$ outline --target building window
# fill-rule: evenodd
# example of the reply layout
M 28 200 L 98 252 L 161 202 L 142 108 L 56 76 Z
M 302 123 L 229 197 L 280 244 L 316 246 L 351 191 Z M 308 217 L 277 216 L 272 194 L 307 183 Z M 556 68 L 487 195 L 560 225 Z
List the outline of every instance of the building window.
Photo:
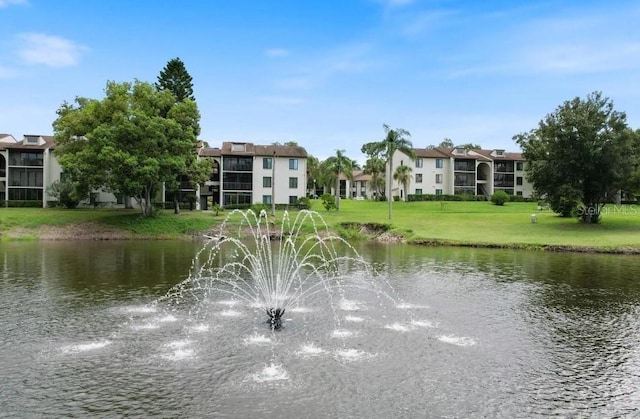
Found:
M 298 170 L 298 159 L 289 159 L 289 169 L 292 170 Z
M 262 198 L 262 203 L 265 204 L 271 204 L 272 202 L 272 196 L 270 195 L 263 195 Z
M 495 172 L 513 172 L 514 170 L 514 162 L 512 161 L 502 161 L 498 162 L 495 162 L 494 167 Z
M 226 171 L 253 171 L 253 157 L 229 157 L 225 156 L 223 160 L 223 169 Z
M 242 152 L 246 151 L 246 145 L 243 143 L 233 143 L 231 147 L 231 151 L 236 152 Z
M 270 188 L 272 185 L 272 179 L 270 176 L 267 176 L 263 177 L 263 187 L 266 188 Z
M 422 189 L 415 189 L 415 194 L 418 195 L 422 195 Z
M 423 166 L 423 159 L 421 158 L 417 158 L 419 159 L 416 159 L 415 163 L 415 167 L 418 168 L 422 168 Z
M 443 190 L 441 189 L 436 189 L 435 191 L 435 195 L 443 195 Z
M 269 158 L 263 158 L 263 169 L 272 169 L 272 167 L 273 161 L 271 157 L 267 157 Z
M 522 161 L 518 161 L 517 163 L 516 161 L 516 170 L 518 171 L 522 171 L 523 169 L 523 163 Z
M 460 171 L 475 172 L 475 160 L 465 159 L 456 159 L 454 162 L 454 170 L 456 171 Z
M 416 183 L 422 183 L 423 175 L 419 173 L 418 173 L 415 175 L 415 179 Z
M 289 188 L 294 189 L 298 187 L 298 178 L 296 177 L 290 177 L 289 180 Z
M 435 181 L 436 184 L 442 184 L 443 182 L 443 174 L 436 174 Z
M 523 185 L 523 178 L 521 177 L 516 177 L 516 185 L 521 186 Z
M 298 198 L 297 196 L 289 196 L 289 204 L 297 204 Z
M 523 196 L 523 192 L 521 191 L 516 191 L 516 195 L 519 196 Z
M 439 158 L 437 158 L 436 161 L 436 168 L 443 168 L 443 159 Z

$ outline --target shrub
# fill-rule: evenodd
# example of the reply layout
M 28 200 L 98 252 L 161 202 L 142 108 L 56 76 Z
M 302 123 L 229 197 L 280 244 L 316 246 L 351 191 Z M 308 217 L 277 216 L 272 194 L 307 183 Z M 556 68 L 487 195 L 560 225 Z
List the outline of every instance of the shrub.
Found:
M 69 209 L 75 209 L 79 204 L 82 199 L 81 195 L 83 191 L 78 189 L 73 182 L 56 180 L 50 186 L 47 190 L 48 195 L 57 200 L 62 207 Z
M 501 206 L 502 206 L 507 202 L 509 201 L 510 197 L 507 193 L 501 190 L 497 190 L 491 197 L 491 202 L 496 205 Z
M 297 202 L 298 209 L 302 210 L 305 209 L 309 209 L 311 203 L 309 198 L 307 197 L 300 197 Z
M 578 204 L 575 200 L 568 198 L 556 198 L 558 199 L 550 200 L 549 205 L 551 209 L 562 217 L 571 217 L 577 214 Z
M 337 208 L 334 195 L 329 194 L 326 194 L 322 195 L 320 199 L 321 199 L 323 207 L 328 211 L 332 210 L 333 209 L 337 209 Z

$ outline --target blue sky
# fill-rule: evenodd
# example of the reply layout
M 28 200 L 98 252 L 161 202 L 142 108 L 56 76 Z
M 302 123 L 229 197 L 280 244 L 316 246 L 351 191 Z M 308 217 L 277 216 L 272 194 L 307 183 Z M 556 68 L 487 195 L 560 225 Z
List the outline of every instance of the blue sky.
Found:
M 360 149 L 364 143 L 383 139 L 382 123 L 409 130 L 414 147 L 425 147 L 450 137 L 455 143 L 475 142 L 485 147 L 518 151 L 512 136 L 529 130 L 564 101 L 599 90 L 612 99 L 617 110 L 626 112 L 630 126 L 640 129 L 640 3 L 633 1 L 577 1 L 333 0 L 317 1 L 283 0 L 187 1 L 143 0 L 132 1 L 0 0 L 0 131 L 20 138 L 24 134 L 53 134 L 51 124 L 61 103 L 81 96 L 101 99 L 107 80 L 155 82 L 159 72 L 174 56 L 182 59 L 194 81 L 194 92 L 201 114 L 202 139 L 217 147 L 222 141 L 247 141 L 261 144 L 296 141 L 321 160 L 341 149 L 351 158 L 364 162 Z

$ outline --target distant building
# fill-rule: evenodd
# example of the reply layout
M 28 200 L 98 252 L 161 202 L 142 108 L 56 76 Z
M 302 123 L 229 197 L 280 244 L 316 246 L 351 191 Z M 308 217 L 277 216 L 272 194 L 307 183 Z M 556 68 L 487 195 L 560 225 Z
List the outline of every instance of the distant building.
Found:
M 534 191 L 533 185 L 526 180 L 524 169 L 525 162 L 521 153 L 514 153 L 499 149 L 489 150 L 467 150 L 463 148 L 441 148 L 423 149 L 415 148 L 416 160 L 411 160 L 408 155 L 398 151 L 393 155 L 393 170 L 403 164 L 411 168 L 411 178 L 408 190 L 409 194 L 457 195 L 462 194 L 479 195 L 489 198 L 496 190 L 502 190 L 511 195 L 527 197 L 531 197 Z M 397 181 L 393 180 L 391 194 L 404 200 L 402 187 Z
M 224 142 L 221 148 L 206 148 L 201 145 L 197 150 L 198 158 L 212 159 L 213 167 L 209 180 L 202 185 L 194 185 L 185 175 L 180 178 L 179 201 L 185 203 L 192 198 L 195 209 L 209 209 L 212 205 L 231 206 L 249 204 L 295 204 L 300 197 L 306 196 L 307 181 L 306 164 L 307 153 L 305 149 L 297 146 L 263 145 L 241 142 Z M 53 198 L 47 195 L 47 189 L 55 182 L 64 178 L 64 173 L 55 156 L 55 144 L 53 136 L 27 135 L 19 141 L 9 134 L 0 134 L 0 206 L 5 206 L 13 201 L 29 201 L 45 208 Z M 96 206 L 125 207 L 125 197 L 102 191 L 93 191 L 80 206 Z M 173 192 L 161 188 L 156 201 L 173 202 Z

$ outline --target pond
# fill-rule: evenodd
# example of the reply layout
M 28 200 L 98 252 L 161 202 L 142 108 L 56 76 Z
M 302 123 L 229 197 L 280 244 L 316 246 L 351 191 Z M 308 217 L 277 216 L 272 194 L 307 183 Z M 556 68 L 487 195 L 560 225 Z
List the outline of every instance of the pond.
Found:
M 400 245 L 356 244 L 357 250 L 375 269 L 370 281 L 385 293 L 355 287 L 333 298 L 330 307 L 318 292 L 296 310 L 287 311 L 283 330 L 270 330 L 263 313 L 214 290 L 206 295 L 207 316 L 195 318 L 189 304 L 175 305 L 156 301 L 189 276 L 200 242 L 71 241 L 67 242 L 10 242 L 0 244 L 0 306 L 2 310 L 0 354 L 0 412 L 8 417 L 268 417 L 545 417 L 549 416 L 638 417 L 640 407 L 640 257 L 629 256 L 533 252 L 463 248 L 425 248 Z

